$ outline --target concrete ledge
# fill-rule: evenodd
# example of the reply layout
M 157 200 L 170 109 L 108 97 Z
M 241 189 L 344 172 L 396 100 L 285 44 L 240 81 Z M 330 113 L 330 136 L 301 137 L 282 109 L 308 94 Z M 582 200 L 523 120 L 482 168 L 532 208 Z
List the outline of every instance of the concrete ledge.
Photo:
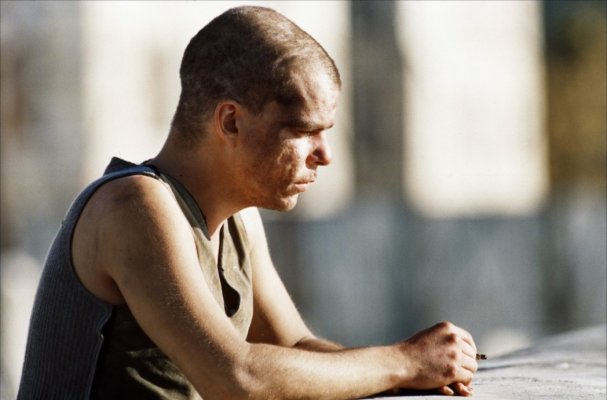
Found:
M 475 392 L 473 399 L 478 400 L 552 399 L 583 400 L 605 399 L 607 395 L 606 325 L 589 328 L 558 335 L 541 340 L 532 346 L 494 359 L 481 362 L 473 384 Z M 411 393 L 390 397 L 394 399 L 412 399 L 416 398 L 431 399 L 442 399 L 446 397 L 417 393 Z

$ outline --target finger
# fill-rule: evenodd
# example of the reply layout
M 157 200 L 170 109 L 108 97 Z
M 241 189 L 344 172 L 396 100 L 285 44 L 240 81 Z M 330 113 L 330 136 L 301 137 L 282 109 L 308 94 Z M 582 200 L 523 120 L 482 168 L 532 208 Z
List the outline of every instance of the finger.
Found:
M 478 363 L 475 356 L 470 356 L 466 354 L 462 357 L 461 365 L 464 369 L 471 372 L 471 373 L 475 373 L 477 371 L 478 367 Z
M 472 395 L 472 392 L 467 390 L 466 386 L 462 384 L 452 384 L 451 387 L 455 395 L 467 397 Z
M 450 385 L 451 388 L 454 393 L 460 396 L 471 396 L 473 393 L 473 389 L 470 387 L 460 382 L 457 382 Z
M 475 354 L 477 349 L 474 340 L 472 336 L 469 332 L 464 329 L 457 326 L 454 326 L 455 332 L 458 336 L 462 338 L 463 341 L 470 345 L 473 350 Z
M 451 382 L 452 383 L 460 382 L 467 386 L 471 383 L 477 368 L 476 361 L 477 360 L 473 360 L 469 357 L 465 357 L 456 368 L 455 373 Z
M 475 351 L 469 344 L 465 342 L 461 342 L 460 345 L 463 355 L 461 358 L 461 363 L 462 367 L 472 372 L 476 372 L 478 368 L 478 365 Z
M 476 349 L 462 339 L 461 343 L 461 347 L 464 354 L 469 357 L 476 359 Z
M 437 392 L 442 395 L 449 396 L 451 396 L 455 394 L 455 392 L 448 386 L 444 386 L 438 389 L 437 388 Z

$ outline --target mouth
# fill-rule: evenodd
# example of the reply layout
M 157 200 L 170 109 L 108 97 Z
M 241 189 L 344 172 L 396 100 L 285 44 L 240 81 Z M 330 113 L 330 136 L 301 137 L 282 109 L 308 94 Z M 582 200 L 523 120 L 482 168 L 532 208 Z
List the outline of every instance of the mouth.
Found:
M 307 180 L 303 181 L 299 181 L 294 183 L 293 185 L 297 192 L 305 192 L 309 186 L 313 183 L 314 183 L 314 180 Z

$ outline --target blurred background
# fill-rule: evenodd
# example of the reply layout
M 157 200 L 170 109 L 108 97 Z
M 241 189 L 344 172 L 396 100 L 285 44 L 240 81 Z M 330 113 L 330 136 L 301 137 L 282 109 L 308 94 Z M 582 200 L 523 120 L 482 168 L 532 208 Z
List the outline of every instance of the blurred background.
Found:
M 336 127 L 329 134 L 335 161 L 321 172 L 317 185 L 302 197 L 292 213 L 262 212 L 274 261 L 303 316 L 317 334 L 350 346 L 391 343 L 445 318 L 470 330 L 480 350 L 492 356 L 526 345 L 543 336 L 590 325 L 606 323 L 606 1 L 434 1 L 322 1 L 248 2 L 276 8 L 318 39 L 338 63 L 344 83 Z M 179 93 L 178 69 L 183 50 L 192 36 L 216 15 L 242 2 L 149 2 L 1 1 L 1 361 L 1 399 L 14 398 L 19 379 L 31 303 L 47 249 L 73 197 L 89 182 L 100 175 L 113 154 L 138 163 L 157 154 L 166 135 Z

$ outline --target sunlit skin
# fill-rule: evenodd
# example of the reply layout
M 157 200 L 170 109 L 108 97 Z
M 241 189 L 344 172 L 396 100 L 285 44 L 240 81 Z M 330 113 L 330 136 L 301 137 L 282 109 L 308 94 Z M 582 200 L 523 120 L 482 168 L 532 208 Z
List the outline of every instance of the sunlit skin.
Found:
M 338 91 L 328 79 L 315 79 L 302 84 L 302 105 L 294 107 L 286 107 L 274 102 L 268 103 L 259 116 L 246 112 L 243 124 L 249 124 L 247 135 L 243 140 L 244 146 L 241 160 L 245 177 L 247 202 L 251 205 L 282 211 L 290 210 L 295 206 L 298 195 L 316 180 L 318 167 L 328 165 L 331 161 L 331 154 L 325 131 L 332 127 L 335 114 Z
M 331 161 L 331 153 L 326 138 L 327 131 L 334 123 L 339 90 L 325 73 L 313 71 L 294 78 L 301 100 L 297 105 L 285 107 L 272 100 L 264 105 L 260 113 L 255 113 L 236 101 L 227 99 L 218 103 L 212 117 L 208 122 L 199 147 L 184 148 L 179 141 L 176 134 L 172 132 L 166 144 L 152 163 L 181 181 L 195 197 L 204 213 L 211 235 L 230 216 L 242 209 L 253 206 L 284 211 L 291 209 L 296 205 L 298 196 L 316 179 L 318 167 L 328 165 Z
M 72 244 L 74 268 L 83 285 L 96 297 L 111 304 L 127 304 L 140 326 L 167 356 L 171 358 L 206 400 L 231 398 L 272 399 L 294 398 L 339 399 L 359 398 L 398 388 L 433 389 L 445 394 L 469 395 L 472 378 L 477 368 L 475 343 L 469 333 L 450 323 L 440 323 L 408 339 L 391 345 L 349 349 L 315 336 L 306 325 L 289 296 L 271 260 L 261 219 L 255 206 L 287 211 L 294 207 L 298 197 L 315 179 L 319 168 L 332 162 L 326 135 L 333 123 L 339 90 L 323 72 L 312 69 L 310 73 L 294 75 L 301 101 L 289 107 L 270 101 L 256 114 L 238 102 L 228 99 L 218 102 L 196 145 L 186 147 L 176 131 L 171 132 L 162 150 L 151 162 L 183 184 L 196 200 L 205 216 L 216 258 L 221 227 L 226 219 L 239 211 L 245 226 L 252 273 L 253 295 L 253 319 L 246 340 L 241 337 L 212 295 L 202 274 L 190 226 L 171 193 L 155 179 L 143 176 L 130 176 L 106 183 L 89 200 L 76 227 Z

